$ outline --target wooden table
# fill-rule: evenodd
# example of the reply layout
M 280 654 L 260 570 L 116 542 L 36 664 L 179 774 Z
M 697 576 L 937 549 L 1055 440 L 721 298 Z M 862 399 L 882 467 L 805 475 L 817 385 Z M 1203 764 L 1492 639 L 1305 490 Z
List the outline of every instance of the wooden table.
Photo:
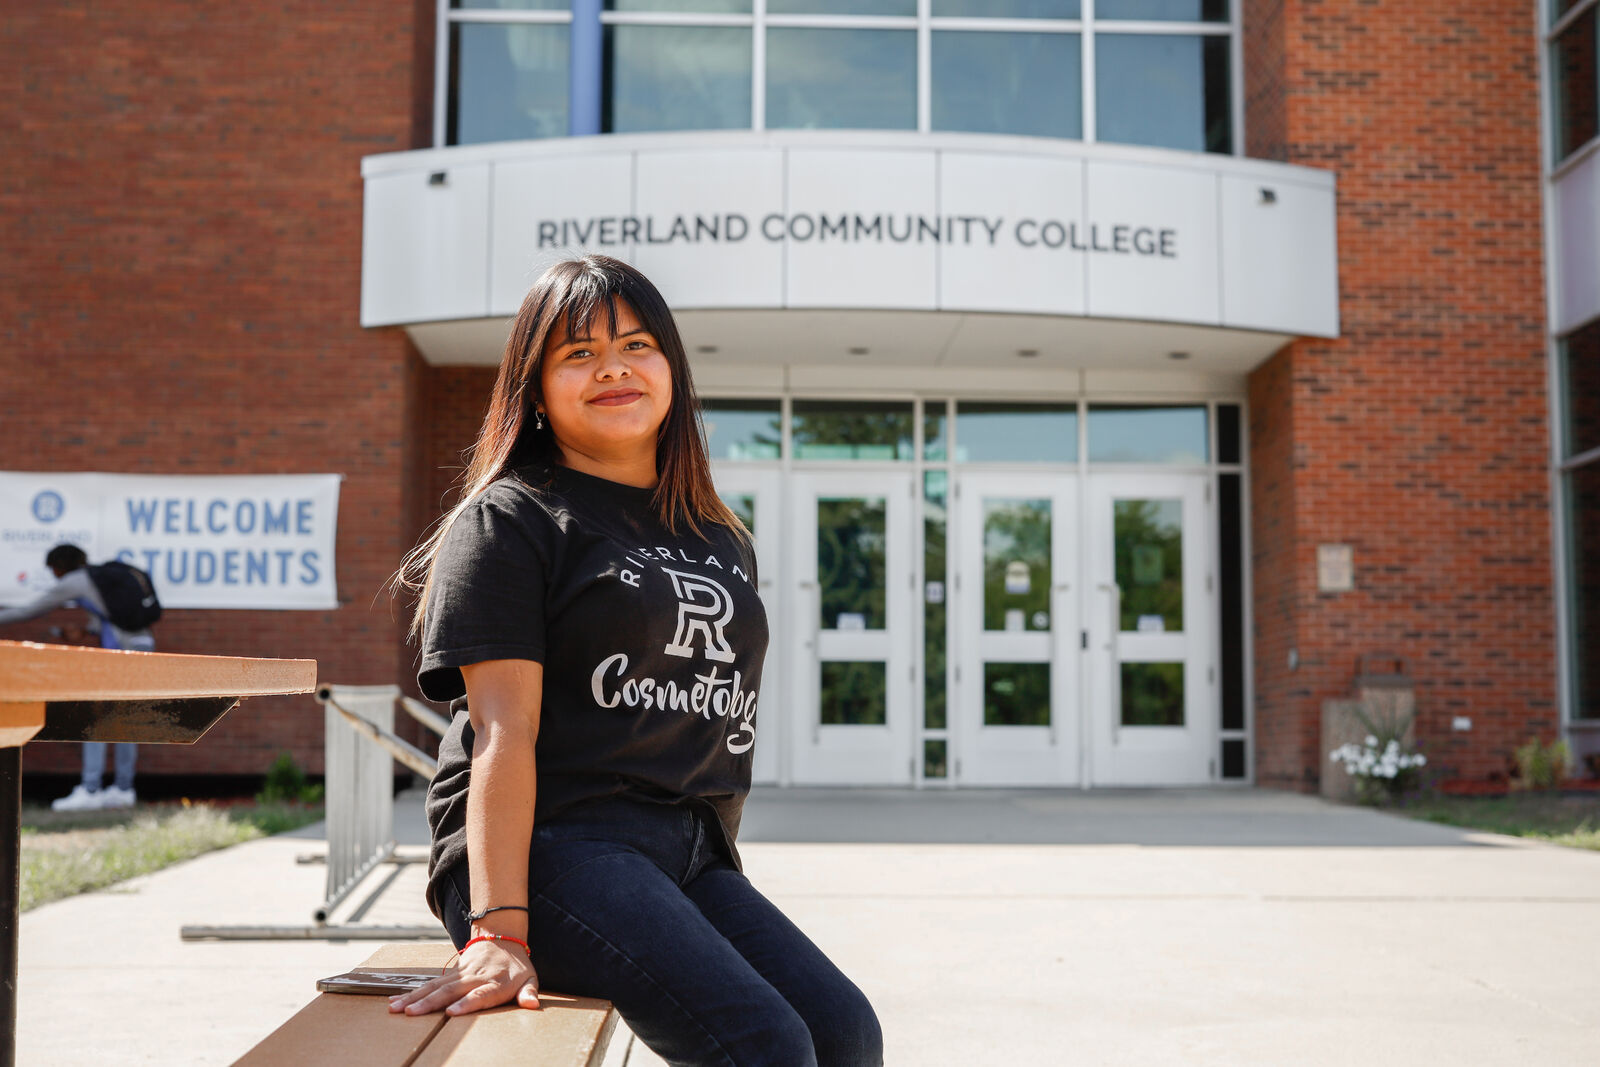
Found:
M 316 688 L 315 660 L 282 660 L 147 653 L 0 640 L 0 895 L 0 1066 L 14 1064 L 19 913 L 21 746 L 32 740 L 193 744 L 243 697 L 308 693 Z

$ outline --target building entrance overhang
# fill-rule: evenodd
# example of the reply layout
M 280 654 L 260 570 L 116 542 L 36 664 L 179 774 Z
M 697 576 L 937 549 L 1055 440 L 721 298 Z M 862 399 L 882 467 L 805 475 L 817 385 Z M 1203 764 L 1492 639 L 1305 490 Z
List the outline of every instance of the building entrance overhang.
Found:
M 1076 372 L 1087 370 L 1105 382 L 1173 381 L 1188 375 L 1199 389 L 1235 388 L 1252 369 L 1294 338 L 1289 334 L 1167 323 L 1036 315 L 849 309 L 763 310 L 687 310 L 675 316 L 698 378 L 705 382 L 767 386 L 824 385 L 834 380 L 897 390 L 955 389 L 966 392 L 1015 391 L 1019 382 L 1042 385 L 1053 379 L 1077 385 Z M 492 366 L 500 362 L 511 322 L 508 317 L 410 324 L 406 331 L 430 364 Z
M 545 265 L 581 251 L 607 252 L 641 267 L 681 315 L 690 352 L 755 366 L 860 359 L 879 365 L 978 367 L 1031 358 L 1057 367 L 1170 365 L 1173 351 L 1213 370 L 1241 374 L 1294 336 L 1338 336 L 1334 178 L 1326 171 L 1236 157 L 1031 138 L 854 131 L 726 132 L 592 137 L 482 145 L 366 157 L 362 324 L 406 327 L 432 363 L 493 363 L 499 356 L 508 319 Z

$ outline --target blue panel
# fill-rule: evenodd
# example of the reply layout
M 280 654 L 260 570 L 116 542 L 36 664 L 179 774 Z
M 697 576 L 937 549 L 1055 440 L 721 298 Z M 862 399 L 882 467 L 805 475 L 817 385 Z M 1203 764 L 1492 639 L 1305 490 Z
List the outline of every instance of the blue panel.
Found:
M 601 132 L 601 92 L 603 41 L 601 21 L 602 0 L 572 0 L 569 132 L 571 136 L 595 135 Z

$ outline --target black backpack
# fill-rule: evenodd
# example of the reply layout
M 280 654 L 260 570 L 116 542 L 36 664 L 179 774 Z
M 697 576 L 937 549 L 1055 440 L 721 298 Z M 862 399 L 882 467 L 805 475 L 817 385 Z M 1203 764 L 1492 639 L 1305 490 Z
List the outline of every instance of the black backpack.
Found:
M 105 604 L 110 622 L 119 629 L 130 631 L 144 630 L 162 617 L 162 609 L 149 576 L 145 571 L 120 561 L 113 560 L 103 564 L 88 566 L 89 576 Z

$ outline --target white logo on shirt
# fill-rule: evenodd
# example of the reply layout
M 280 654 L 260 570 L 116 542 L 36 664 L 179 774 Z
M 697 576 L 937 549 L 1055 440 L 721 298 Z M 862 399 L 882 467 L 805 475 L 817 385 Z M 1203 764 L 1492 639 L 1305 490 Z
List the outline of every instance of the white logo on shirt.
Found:
M 679 598 L 677 625 L 674 637 L 664 648 L 664 654 L 691 659 L 694 654 L 693 642 L 698 636 L 703 644 L 705 658 L 720 662 L 734 662 L 735 656 L 723 630 L 733 616 L 733 601 L 727 590 L 713 579 L 662 567 L 662 571 L 671 578 L 675 595 Z

